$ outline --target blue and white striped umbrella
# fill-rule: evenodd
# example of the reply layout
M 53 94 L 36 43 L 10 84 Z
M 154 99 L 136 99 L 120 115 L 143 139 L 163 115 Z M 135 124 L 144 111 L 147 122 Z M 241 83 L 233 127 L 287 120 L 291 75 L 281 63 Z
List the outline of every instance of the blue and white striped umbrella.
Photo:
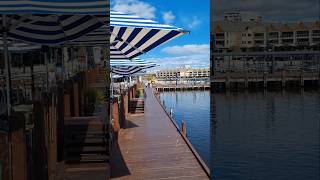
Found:
M 138 17 L 138 16 L 126 14 L 115 11 L 110 11 L 110 28 L 106 25 L 74 41 L 74 43 L 84 44 L 89 45 L 105 45 L 106 42 L 111 44 L 110 49 L 111 53 L 110 55 L 110 59 L 131 59 L 149 51 L 154 48 L 164 43 L 182 35 L 188 32 L 178 28 L 170 25 L 160 24 L 154 21 Z M 106 32 L 106 29 L 110 29 L 110 32 Z M 108 38 L 108 37 L 110 36 L 110 42 Z
M 50 45 L 57 44 L 65 44 L 101 27 L 109 21 L 107 11 L 108 13 L 109 1 L 103 0 L 0 0 L 0 12 L 1 16 L 0 21 L 1 39 L 3 42 L 3 53 L 6 69 L 6 83 L 8 116 L 11 112 L 10 93 L 10 73 L 10 64 L 8 56 L 8 40 L 15 39 L 34 44 Z
M 110 42 L 113 47 L 122 53 L 121 55 L 111 54 L 110 57 L 112 59 L 122 59 L 124 55 L 127 59 L 131 59 L 145 53 L 158 46 L 164 43 L 182 35 L 188 32 L 178 28 L 170 25 L 160 24 L 152 20 L 141 18 L 137 16 L 123 13 L 115 11 L 110 11 L 110 34 L 111 32 Z
M 91 15 L 95 14 L 97 15 L 106 14 L 109 3 L 107 0 L 0 0 L 0 14 L 57 14 L 91 14 Z
M 48 45 L 57 44 L 64 44 L 72 41 L 80 37 L 101 27 L 109 21 L 107 13 L 108 7 L 108 2 L 104 0 L 46 0 L 48 1 L 40 0 L 16 1 L 0 1 L 0 13 L 2 16 L 0 19 L 2 25 L 4 21 L 5 27 L 1 30 L 7 32 L 8 37 L 35 44 L 44 44 Z
M 143 70 L 154 67 L 156 67 L 156 64 L 151 62 L 146 61 L 141 59 L 136 58 L 132 60 L 124 59 L 112 59 L 110 60 L 111 72 L 115 74 L 125 76 L 129 76 L 142 71 Z

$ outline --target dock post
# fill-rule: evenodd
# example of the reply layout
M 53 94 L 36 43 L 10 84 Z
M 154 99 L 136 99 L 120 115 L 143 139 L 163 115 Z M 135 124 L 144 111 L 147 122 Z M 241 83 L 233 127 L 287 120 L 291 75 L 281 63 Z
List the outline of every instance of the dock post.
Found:
M 267 88 L 267 75 L 264 71 L 263 78 L 263 84 L 264 88 Z
M 248 87 L 248 75 L 246 70 L 245 75 L 245 83 L 244 81 L 245 89 L 249 88 Z
M 304 87 L 304 79 L 303 70 L 300 75 L 300 86 L 303 87 Z
M 182 121 L 182 134 L 185 138 L 186 136 L 186 125 L 185 121 Z
M 228 71 L 227 74 L 225 81 L 225 86 L 227 90 L 230 89 L 230 75 Z
M 173 108 L 171 106 L 170 111 L 170 115 L 172 118 L 173 112 Z
M 165 104 L 165 100 L 163 100 L 163 107 L 166 108 Z
M 282 88 L 284 88 L 286 84 L 285 78 L 285 74 L 283 69 L 282 71 L 281 78 L 281 82 Z
M 245 87 L 245 89 L 248 89 L 249 85 L 248 87 L 248 79 L 246 78 L 244 83 Z
M 320 72 L 318 75 L 318 87 L 320 87 Z

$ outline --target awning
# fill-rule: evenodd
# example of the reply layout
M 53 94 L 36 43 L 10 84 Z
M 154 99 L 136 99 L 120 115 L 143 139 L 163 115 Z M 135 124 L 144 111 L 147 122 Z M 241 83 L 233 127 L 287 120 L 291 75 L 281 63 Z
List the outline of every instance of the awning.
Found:
M 110 11 L 110 28 L 106 25 L 73 41 L 72 43 L 77 44 L 96 46 L 105 45 L 110 42 L 110 51 L 111 49 L 110 59 L 131 59 L 149 51 L 154 48 L 164 43 L 182 35 L 188 32 L 178 28 L 170 25 L 160 24 L 154 21 L 146 19 L 141 18 L 137 16 L 123 13 L 115 11 Z M 115 49 L 117 52 L 116 54 L 112 54 Z
M 101 15 L 106 14 L 109 6 L 109 2 L 105 0 L 0 0 L 0 14 L 14 14 L 12 15 L 19 14 L 70 14 L 74 15 L 75 14 L 89 14 L 94 15 L 92 14 Z
M 188 32 L 178 28 L 170 25 L 160 24 L 152 20 L 145 19 L 134 15 L 128 14 L 123 13 L 115 11 L 110 11 L 110 34 L 111 32 L 110 40 L 110 44 L 128 58 L 131 59 L 145 53 L 158 46 L 164 43 L 182 35 Z M 121 59 L 124 57 L 117 57 L 115 56 L 110 59 Z
M 103 26 L 104 24 L 108 24 L 109 21 L 107 13 L 109 9 L 109 1 L 103 0 L 21 0 L 17 1 L 9 0 L 0 1 L 0 11 L 1 39 L 3 43 L 3 60 L 5 61 L 6 73 L 6 93 L 8 113 L 9 116 L 11 111 L 10 88 L 10 63 L 8 53 L 8 42 L 11 38 L 34 44 L 49 45 L 58 45 L 67 43 Z
M 111 72 L 115 74 L 125 76 L 129 76 L 142 71 L 146 69 L 156 67 L 156 64 L 151 62 L 146 61 L 141 59 L 136 58 L 132 60 L 124 59 L 117 59 L 115 60 L 111 59 L 110 62 Z
M 16 1 L 0 1 L 0 14 L 3 14 L 0 18 L 1 25 L 5 25 L 1 30 L 7 33 L 8 38 L 12 38 L 35 44 L 44 44 L 46 45 L 61 44 L 72 41 L 80 37 L 101 27 L 109 22 L 107 13 L 108 11 L 108 2 L 104 0 L 52 0 L 48 1 L 40 0 Z

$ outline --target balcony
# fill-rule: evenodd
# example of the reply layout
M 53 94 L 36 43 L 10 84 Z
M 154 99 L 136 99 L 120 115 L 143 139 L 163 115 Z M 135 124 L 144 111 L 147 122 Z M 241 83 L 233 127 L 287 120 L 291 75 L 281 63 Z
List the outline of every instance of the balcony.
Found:
M 309 31 L 297 31 L 296 33 L 296 37 L 299 38 L 304 38 L 309 37 Z
M 284 39 L 290 38 L 288 39 L 293 38 L 294 35 L 293 32 L 284 32 L 281 34 L 281 38 L 286 38 Z
M 320 30 L 313 30 L 312 32 L 312 36 L 315 37 L 320 37 Z

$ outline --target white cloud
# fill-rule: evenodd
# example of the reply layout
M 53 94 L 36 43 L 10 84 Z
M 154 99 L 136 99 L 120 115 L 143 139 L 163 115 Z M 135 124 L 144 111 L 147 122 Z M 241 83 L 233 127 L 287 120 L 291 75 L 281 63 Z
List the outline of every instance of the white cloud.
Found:
M 191 22 L 192 23 L 189 23 L 187 27 L 190 29 L 194 29 L 195 28 L 201 24 L 201 20 L 196 16 L 194 16 Z
M 151 19 L 155 18 L 155 14 L 156 8 L 150 4 L 148 3 L 137 0 L 117 0 L 113 5 L 112 9 L 116 11 L 117 11 L 134 14 L 143 18 Z
M 209 55 L 210 53 L 210 48 L 209 44 L 189 44 L 187 45 L 179 46 L 175 46 L 167 47 L 163 49 L 162 48 L 162 52 L 169 54 L 176 55 Z
M 151 62 L 155 62 L 155 63 L 160 66 L 153 68 L 153 70 L 158 69 L 170 69 L 182 67 L 186 65 L 188 65 L 194 68 L 209 68 L 210 66 L 210 57 L 208 53 L 208 55 L 202 54 L 204 55 L 191 55 L 183 56 L 167 57 L 163 57 L 147 58 L 145 59 Z
M 173 15 L 171 11 L 167 11 L 169 12 L 164 12 L 162 13 L 164 22 L 167 24 L 171 24 L 175 18 L 175 16 Z

